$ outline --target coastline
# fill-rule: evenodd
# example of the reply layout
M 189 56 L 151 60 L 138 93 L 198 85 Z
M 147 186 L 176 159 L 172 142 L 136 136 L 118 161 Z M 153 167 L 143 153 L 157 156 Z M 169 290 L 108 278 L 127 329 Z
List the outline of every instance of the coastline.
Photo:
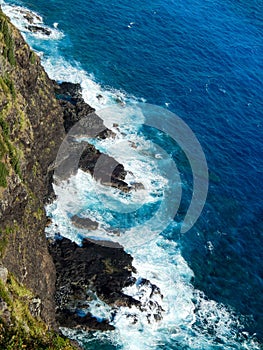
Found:
M 1 233 L 1 264 L 0 268 L 1 290 L 0 308 L 1 330 L 0 344 L 7 347 L 12 336 L 13 350 L 20 341 L 26 346 L 38 343 L 39 349 L 52 343 L 55 349 L 55 343 L 61 343 L 59 349 L 71 349 L 69 344 L 50 331 L 59 330 L 59 318 L 54 311 L 59 309 L 55 304 L 55 281 L 65 274 L 62 264 L 58 273 L 47 248 L 47 241 L 44 231 L 47 221 L 43 206 L 52 197 L 50 165 L 54 162 L 57 150 L 65 136 L 65 132 L 85 114 L 95 111 L 81 99 L 79 86 L 70 85 L 71 89 L 76 88 L 75 95 L 71 94 L 69 101 L 55 99 L 54 84 L 48 77 L 41 65 L 40 60 L 25 42 L 16 28 L 11 23 L 1 11 L 0 24 L 2 35 L 0 48 L 2 53 L 0 57 L 1 69 L 1 131 L 0 135 L 1 147 L 1 167 L 6 170 L 1 172 L 1 209 L 0 213 Z M 97 289 L 110 280 L 117 271 L 112 291 L 104 288 L 103 296 L 108 299 L 120 292 L 131 276 L 132 268 L 126 269 L 130 262 L 125 262 L 124 257 L 131 258 L 120 248 L 114 253 L 115 257 L 123 253 L 123 265 L 117 267 L 118 259 L 111 262 L 107 256 L 112 249 L 98 246 L 95 261 L 100 265 L 95 272 L 105 273 L 102 281 L 94 284 Z M 94 318 L 78 318 L 77 314 L 71 312 L 72 324 L 83 329 L 103 329 L 103 324 Z M 117 303 L 127 303 L 129 299 L 120 293 L 118 298 L 113 299 Z M 97 151 L 93 146 L 89 158 L 90 162 Z M 101 123 L 96 117 L 93 123 Z M 55 260 L 56 247 L 52 252 Z M 21 309 L 19 315 L 17 311 L 18 304 Z M 80 273 L 76 269 L 74 278 Z M 65 312 L 68 306 L 64 303 L 64 308 Z M 85 283 L 93 277 L 89 276 Z M 71 318 L 67 315 L 67 323 Z M 78 106 L 78 112 L 74 109 Z M 85 302 L 85 290 L 83 296 Z
M 213 309 L 217 315 L 217 316 L 221 321 L 224 320 L 225 315 L 224 312 L 227 314 L 225 321 L 226 323 L 231 322 L 235 323 L 236 320 L 234 316 L 232 319 L 233 314 L 232 313 L 232 309 L 228 310 L 227 307 L 223 309 L 221 314 L 220 312 L 221 308 L 220 309 L 220 305 L 216 305 L 213 301 L 213 296 L 209 295 L 209 298 L 211 302 L 207 302 L 207 305 L 205 305 L 205 295 L 201 296 L 200 297 L 201 294 L 198 287 L 193 292 L 193 294 L 189 293 L 188 295 L 189 290 L 190 292 L 191 286 L 189 289 L 185 288 L 184 289 L 184 293 L 186 292 L 187 297 L 185 294 L 183 299 L 185 302 L 184 304 L 175 306 L 175 312 L 173 313 L 177 312 L 177 308 L 184 310 L 185 304 L 187 308 L 189 306 L 188 312 L 188 316 L 186 311 L 185 316 L 185 320 L 192 315 L 195 317 L 195 315 L 200 316 L 201 314 L 200 320 L 203 328 L 200 328 L 201 331 L 200 334 L 207 329 L 206 326 L 206 320 L 211 321 L 209 309 Z M 76 229 L 76 233 L 80 228 L 80 230 L 84 228 L 85 229 L 90 228 L 91 230 L 96 227 L 97 227 L 98 224 L 94 218 L 90 219 L 90 221 L 74 215 L 73 217 L 69 217 L 69 220 L 71 227 L 73 223 L 73 225 Z M 77 298 L 79 303 L 79 296 L 84 299 L 88 296 L 84 296 L 82 288 L 86 283 L 86 281 L 84 282 L 80 282 L 82 283 L 78 288 L 77 293 L 74 289 L 72 293 L 72 287 L 68 281 L 66 281 L 67 287 L 67 291 L 61 293 L 62 297 L 62 298 L 69 299 L 75 303 L 75 301 Z M 88 313 L 86 316 L 86 321 L 90 324 L 92 329 L 96 329 L 97 326 L 99 330 L 99 327 L 103 328 L 105 325 L 105 328 L 109 326 L 109 323 L 103 321 L 107 320 L 105 319 L 112 320 L 113 320 L 115 316 L 111 316 L 110 311 L 108 316 L 103 319 L 101 324 L 101 318 L 104 318 L 97 314 L 93 309 L 91 313 L 91 314 L 96 315 L 95 320 L 94 317 L 91 319 L 89 319 L 90 315 Z M 94 149 L 94 144 L 93 147 L 89 146 L 87 146 L 86 151 L 86 156 L 88 157 L 84 157 L 82 166 L 82 170 L 88 171 L 84 174 L 90 175 L 92 175 L 92 166 L 90 166 L 90 161 L 92 164 L 92 158 L 94 154 L 95 150 Z M 149 271 L 144 269 L 142 262 L 145 254 L 147 255 L 147 252 L 151 254 L 150 250 L 147 249 L 143 252 L 141 252 L 142 256 L 141 257 L 143 258 L 138 260 L 136 259 L 140 253 L 136 256 L 136 254 L 131 254 L 135 256 L 134 263 L 136 267 L 138 267 L 139 272 L 137 276 L 136 277 L 141 276 L 139 275 L 143 276 L 146 274 L 150 272 L 150 274 L 153 270 L 149 268 Z M 65 115 L 65 110 L 66 108 L 67 112 L 68 115 L 69 111 L 73 117 L 73 124 L 71 120 L 67 126 L 67 129 L 69 126 L 74 124 L 74 122 L 78 121 L 79 116 L 77 115 L 75 107 L 70 106 L 70 104 L 65 103 L 65 98 L 62 104 L 66 104 L 65 108 L 61 105 L 59 106 L 62 107 L 62 115 Z M 190 271 L 189 266 L 185 265 L 183 270 L 183 274 L 188 276 L 186 278 L 182 280 L 182 284 L 187 284 L 192 285 L 192 280 L 190 282 L 190 278 L 195 278 L 196 276 L 196 271 L 194 276 L 192 271 Z M 103 261 L 96 261 L 95 264 L 99 263 L 101 264 L 99 268 L 104 266 L 108 271 L 114 272 L 114 267 L 112 267 L 112 261 L 107 258 L 106 259 L 102 258 Z M 172 285 L 176 286 L 177 290 L 179 290 L 180 286 L 179 281 L 177 285 L 177 282 L 182 278 L 178 273 L 175 268 L 174 276 L 176 276 L 174 280 L 172 278 L 171 281 L 170 286 Z M 10 82 L 7 79 L 7 85 L 5 82 L 3 86 L 7 86 L 10 90 L 10 94 L 9 93 L 8 95 L 8 101 L 10 100 L 9 95 L 17 95 L 14 92 L 15 85 Z M 236 331 L 240 329 L 242 329 L 242 324 L 237 323 L 233 325 L 233 329 L 230 327 L 232 327 L 229 323 L 229 331 L 231 330 Z M 42 175 L 41 170 L 45 171 L 44 167 L 39 171 L 37 173 L 37 167 L 35 167 L 35 169 L 30 173 L 33 173 L 33 177 L 35 176 L 34 171 L 41 179 Z M 77 329 L 78 327 L 78 322 L 81 323 L 79 318 L 73 317 L 71 326 L 75 321 L 75 325 Z M 33 213 L 35 220 L 39 220 L 40 218 L 40 213 L 39 211 L 30 212 Z M 18 228 L 16 227 L 14 231 L 15 232 L 11 232 L 11 235 L 16 235 L 18 240 L 18 242 L 20 238 L 18 233 L 17 235 Z M 51 172 L 50 172 L 48 176 L 48 180 L 46 177 L 46 184 L 47 182 L 50 189 L 51 187 L 50 178 Z M 75 96 L 74 98 L 74 92 L 72 96 L 70 92 L 68 97 L 67 95 L 66 101 L 68 98 L 69 100 L 73 99 L 73 100 L 77 97 Z M 147 283 L 140 285 L 137 283 L 137 287 L 142 289 L 142 291 L 145 287 L 146 289 Z M 170 298 L 171 303 L 168 303 L 171 305 L 176 300 L 176 292 L 175 295 L 171 297 Z M 122 168 L 120 172 L 121 177 L 117 180 L 122 181 L 124 180 L 122 172 L 126 170 Z M 198 303 L 194 305 L 190 302 L 194 300 L 196 296 L 198 300 Z M 52 160 L 48 167 L 49 170 L 53 170 L 53 162 Z M 41 141 L 38 147 L 38 154 L 42 153 L 41 145 Z M 161 252 L 160 251 L 161 256 L 165 260 L 169 254 L 166 255 Z M 176 265 L 181 258 L 180 254 L 179 253 L 179 258 L 178 260 L 174 259 L 174 264 Z M 180 321 L 184 318 L 179 315 L 179 322 L 174 322 L 174 324 L 180 324 Z M 91 298 L 94 301 L 96 301 L 96 297 L 89 295 L 89 302 Z M 82 102 L 80 101 L 72 101 L 74 106 L 74 103 L 82 104 Z M 45 200 L 50 198 L 50 194 L 46 194 L 45 196 Z M 78 310 L 75 308 L 77 312 L 78 312 L 83 316 L 82 310 L 78 309 Z M 130 317 L 130 314 L 129 309 L 126 314 L 126 318 Z M 8 157 L 9 157 L 11 161 L 11 155 L 10 153 L 7 157 L 7 165 L 9 161 Z M 72 247 L 71 243 L 69 242 L 68 242 L 64 245 L 67 246 Z M 25 162 L 23 157 L 20 152 L 19 156 L 22 158 L 22 163 Z M 152 246 L 152 252 L 156 252 L 156 247 Z M 61 266 L 66 263 L 64 261 L 59 268 L 60 268 L 61 272 L 61 274 L 63 274 Z M 163 284 L 161 289 L 166 291 L 165 284 Z M 6 232 L 7 233 L 9 233 L 11 227 L 7 227 Z M 134 324 L 137 322 L 136 317 L 133 316 L 134 320 L 133 319 Z M 83 105 L 81 106 L 86 110 L 90 107 L 88 107 Z M 160 262 L 156 260 L 157 266 L 160 267 Z M 154 258 L 151 258 L 152 265 L 155 262 Z M 63 309 L 65 305 L 66 304 L 59 304 L 60 306 L 62 305 L 61 309 Z M 63 314 L 66 315 L 65 319 L 69 316 L 68 312 Z M 15 162 L 15 156 L 12 161 L 13 164 L 17 164 Z M 49 208 L 49 214 L 51 211 L 51 217 L 52 215 L 52 206 L 50 210 Z M 175 252 L 177 249 L 175 244 L 173 248 Z M 15 171 L 19 172 L 19 167 L 17 167 Z M 65 119 L 63 119 L 62 124 L 63 122 L 65 128 Z M 164 265 L 162 271 L 166 271 Z M 160 276 L 162 276 L 164 272 L 160 272 Z M 181 325 L 185 325 L 184 321 L 182 321 Z M 22 243 L 20 249 L 24 248 L 23 247 L 23 244 Z M 84 175 L 83 176 L 80 180 L 84 180 Z M 81 254 L 82 250 L 78 251 L 81 256 Z M 169 288 L 169 287 L 168 283 L 167 286 L 167 292 Z M 9 58 L 10 58 L 12 62 L 12 54 Z M 170 251 L 170 249 L 165 246 L 168 251 Z M 158 272 L 162 270 L 160 269 L 156 269 Z M 158 285 L 159 281 L 157 278 L 158 282 L 154 282 Z M 218 329 L 215 325 L 215 330 L 217 331 Z M 214 325 L 212 322 L 211 324 L 212 328 Z M 113 135 L 109 135 L 110 137 L 114 137 Z M 33 205 L 37 205 L 36 201 Z M 54 231 L 56 232 L 57 230 L 59 234 L 59 229 Z M 34 58 L 31 58 L 32 61 L 34 61 Z M 48 218 L 48 223 L 50 223 L 50 221 Z M 80 261 L 80 266 L 82 266 L 82 264 Z M 66 270 L 66 274 L 68 274 L 68 271 Z M 225 335 L 223 331 L 223 333 L 223 338 Z M 240 339 L 240 344 L 242 340 L 244 339 Z M 62 278 L 63 284 L 65 283 Z M 59 94 L 56 91 L 55 94 Z M 99 144 L 95 142 L 95 145 Z M 123 162 L 119 161 L 119 164 Z M 27 168 L 30 170 L 30 166 Z M 62 238 L 63 245 L 65 241 L 64 242 Z M 148 288 L 152 290 L 152 287 Z M 200 290 L 204 290 L 201 288 L 200 286 Z M 188 330 L 192 331 L 192 328 Z M 60 105 L 61 101 L 57 101 L 59 102 Z M 61 128 L 61 124 L 59 128 L 60 129 Z M 8 148 L 8 144 L 6 148 L 7 149 Z M 100 300 L 97 302 L 101 302 L 101 300 Z M 199 311 L 200 309 L 200 315 L 199 313 L 198 315 Z M 132 328 L 134 326 L 131 326 L 131 330 Z M 125 333 L 129 333 L 129 331 L 128 331 Z M 125 337 L 123 338 L 127 341 Z M 213 265 L 210 267 L 213 268 Z M 229 311 L 229 314 L 226 313 Z M 30 124 L 26 124 L 27 126 Z M 63 134 L 64 138 L 65 134 Z M 17 174 L 18 176 L 19 178 L 19 174 Z M 54 219 L 55 223 L 56 219 Z M 63 235 L 63 231 L 61 231 L 62 233 Z M 25 271 L 23 271 L 24 273 L 25 275 Z M 141 321 L 139 318 L 139 322 Z M 204 323 L 203 325 L 202 323 L 203 321 Z M 209 340 L 209 336 L 208 334 L 208 338 Z M 52 125 L 51 130 L 53 127 Z M 96 154 L 99 155 L 99 153 Z M 39 182 L 41 182 L 40 179 Z M 73 214 L 75 214 L 74 211 Z M 70 265 L 70 263 L 67 264 Z M 98 320 L 96 318 L 97 316 Z M 239 340 L 236 341 L 239 342 Z M 24 141 L 27 142 L 29 141 Z M 90 156 L 91 153 L 91 158 Z M 57 249 L 56 247 L 55 250 Z M 211 256 L 212 258 L 212 253 Z M 183 263 L 184 265 L 184 260 Z M 81 307 L 81 302 L 80 305 Z M 97 321 L 99 320 L 100 322 Z M 146 327 L 147 329 L 147 324 Z M 255 347 L 256 349 L 256 344 Z M 125 332 L 125 328 L 124 331 Z

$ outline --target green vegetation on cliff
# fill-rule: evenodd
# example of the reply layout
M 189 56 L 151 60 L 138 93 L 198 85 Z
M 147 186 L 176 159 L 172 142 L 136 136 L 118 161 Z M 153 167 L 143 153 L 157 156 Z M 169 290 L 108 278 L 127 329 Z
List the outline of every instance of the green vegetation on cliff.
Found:
M 16 173 L 21 177 L 19 162 L 19 153 L 16 148 L 10 137 L 10 127 L 7 120 L 10 112 L 13 107 L 13 104 L 16 97 L 16 89 L 10 71 L 10 66 L 16 66 L 14 42 L 12 34 L 12 29 L 6 16 L 0 11 L 0 47 L 1 51 L 0 64 L 0 101 L 1 105 L 0 112 L 0 127 L 2 130 L 2 135 L 0 135 L 0 187 L 7 187 L 7 177 L 10 173 L 9 164 Z M 3 162 L 3 159 L 6 155 L 8 156 Z
M 5 285 L 0 279 L 0 300 L 2 307 L 0 310 L 0 349 L 11 350 L 25 349 L 32 350 L 40 350 L 44 349 L 51 350 L 58 350 L 62 349 L 67 350 L 73 350 L 73 348 L 69 341 L 48 330 L 47 326 L 39 318 L 33 317 L 31 313 L 35 311 L 38 300 L 25 287 L 18 283 L 12 275 L 9 275 Z
M 55 310 L 53 297 L 55 286 L 56 273 L 52 259 L 48 252 L 46 239 L 44 233 L 46 218 L 44 210 L 44 201 L 48 193 L 48 167 L 54 159 L 59 145 L 64 136 L 63 132 L 63 117 L 60 107 L 55 98 L 53 84 L 41 66 L 39 58 L 30 49 L 23 39 L 19 32 L 2 12 L 0 7 L 0 350 L 16 350 L 20 349 L 37 350 L 45 349 L 54 350 L 68 350 L 73 349 L 69 342 L 52 331 L 55 325 Z M 8 272 L 7 281 L 1 280 L 1 269 Z
M 8 59 L 9 63 L 13 66 L 15 66 L 16 62 L 14 50 L 14 42 L 11 29 L 9 25 L 7 17 L 2 13 L 0 13 L 0 27 L 1 35 L 3 39 L 4 46 L 3 51 L 2 53 L 4 57 Z

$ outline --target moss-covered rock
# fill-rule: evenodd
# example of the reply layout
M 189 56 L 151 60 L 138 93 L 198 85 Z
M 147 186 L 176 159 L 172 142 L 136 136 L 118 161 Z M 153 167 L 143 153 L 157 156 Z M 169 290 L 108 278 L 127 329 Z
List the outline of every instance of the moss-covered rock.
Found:
M 36 309 L 40 307 L 38 300 L 32 293 L 22 285 L 18 283 L 14 277 L 10 273 L 5 284 L 0 280 L 0 348 L 5 350 L 28 349 L 37 349 L 39 350 L 44 349 L 57 350 L 61 349 L 70 350 L 74 349 L 69 341 L 49 330 L 44 322 L 34 314 Z

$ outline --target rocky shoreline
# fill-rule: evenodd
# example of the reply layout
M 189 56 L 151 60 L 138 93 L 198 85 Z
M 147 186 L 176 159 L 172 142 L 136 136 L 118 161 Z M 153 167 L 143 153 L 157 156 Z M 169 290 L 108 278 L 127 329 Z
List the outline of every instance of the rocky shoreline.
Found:
M 39 57 L 31 51 L 19 32 L 2 12 L 0 7 L 0 258 L 0 347 L 7 348 L 13 342 L 12 350 L 18 349 L 21 344 L 28 349 L 73 349 L 69 342 L 56 334 L 61 326 L 85 330 L 114 330 L 112 322 L 118 309 L 122 306 L 128 307 L 135 306 L 138 310 L 146 313 L 148 322 L 155 322 L 162 318 L 163 309 L 154 298 L 162 299 L 161 291 L 148 280 L 137 280 L 132 276 L 136 272 L 132 264 L 132 258 L 118 243 L 96 245 L 96 241 L 84 240 L 80 246 L 59 235 L 56 240 L 46 241 L 45 228 L 50 219 L 46 217 L 44 205 L 55 198 L 51 182 L 67 179 L 79 169 L 89 173 L 105 186 L 111 186 L 125 192 L 141 188 L 142 184 L 135 184 L 132 188 L 125 180 L 127 173 L 124 166 L 108 155 L 102 153 L 87 141 L 76 142 L 84 130 L 92 132 L 91 137 L 106 138 L 114 138 L 115 134 L 105 126 L 93 108 L 83 101 L 80 84 L 65 83 L 59 84 L 50 80 L 41 65 Z M 99 320 L 92 316 L 88 305 L 97 298 L 111 307 L 111 313 L 108 319 Z M 75 215 L 70 220 L 79 229 L 95 230 L 99 224 L 87 218 L 82 218 Z M 135 285 L 139 296 L 134 298 L 124 293 L 123 288 Z M 62 144 L 62 156 L 59 160 L 55 158 Z M 98 159 L 103 159 L 104 166 L 98 169 Z M 127 315 L 133 318 L 133 323 L 137 322 L 136 315 Z
M 59 326 L 87 330 L 113 330 L 113 326 L 109 324 L 110 320 L 97 321 L 89 312 L 79 317 L 79 311 L 87 309 L 91 294 L 98 297 L 109 305 L 117 307 L 122 306 L 140 305 L 138 301 L 123 293 L 122 289 L 134 282 L 131 273 L 136 271 L 132 266 L 132 257 L 124 251 L 122 247 L 112 243 L 112 247 L 106 247 L 91 240 L 83 240 L 82 247 L 61 236 L 49 243 L 49 250 L 54 262 L 56 270 L 56 289 L 55 293 L 56 311 L 56 319 Z M 80 136 L 83 131 L 81 121 L 89 124 L 88 130 L 104 130 L 98 133 L 97 138 L 115 137 L 114 133 L 103 125 L 102 121 L 93 108 L 86 104 L 82 97 L 80 85 L 66 82 L 60 84 L 54 83 L 56 96 L 63 110 L 64 127 L 70 138 L 66 139 L 68 152 L 63 159 L 65 164 L 59 163 L 62 179 L 68 178 L 78 168 L 89 173 L 98 181 L 105 185 L 116 187 L 125 192 L 129 191 L 130 187 L 125 181 L 126 172 L 123 165 L 107 155 L 103 153 L 104 167 L 100 173 L 95 173 L 94 169 L 98 159 L 103 154 L 87 142 L 76 143 L 74 137 Z M 77 228 L 92 230 L 97 228 L 98 224 L 88 218 L 82 218 L 75 215 L 70 219 Z M 76 124 L 79 128 L 72 138 L 70 131 Z M 78 159 L 78 154 L 82 154 L 76 168 L 72 166 L 74 159 Z
M 55 196 L 52 190 L 52 177 L 55 167 L 54 162 L 60 145 L 70 128 L 84 118 L 85 123 L 90 123 L 96 127 L 103 128 L 103 132 L 97 137 L 114 137 L 114 133 L 103 126 L 103 121 L 94 113 L 94 109 L 86 104 L 81 95 L 80 86 L 68 83 L 58 84 L 50 80 L 41 65 L 40 60 L 30 49 L 18 31 L 0 9 L 0 348 L 7 348 L 12 343 L 12 349 L 17 349 L 16 343 L 29 348 L 71 349 L 69 343 L 60 338 L 51 330 L 56 330 L 69 319 L 69 325 L 89 329 L 113 328 L 105 320 L 105 326 L 89 315 L 81 318 L 71 312 L 68 306 L 56 303 L 61 295 L 61 283 L 72 286 L 71 282 L 63 280 L 67 268 L 66 263 L 80 267 L 77 262 L 73 262 L 76 257 L 73 253 L 71 262 L 61 260 L 59 252 L 67 246 L 72 247 L 78 252 L 84 250 L 86 254 L 92 250 L 96 251 L 92 265 L 100 276 L 94 283 L 94 291 L 104 296 L 105 300 L 118 300 L 119 304 L 128 302 L 129 297 L 122 295 L 121 289 L 132 274 L 131 257 L 118 247 L 114 253 L 117 260 L 111 260 L 111 249 L 84 242 L 83 247 L 76 247 L 73 242 L 58 241 L 48 245 L 44 232 L 47 220 L 43 206 Z M 108 184 L 128 191 L 130 187 L 124 182 L 125 171 L 122 165 L 115 161 L 114 165 L 116 169 L 113 175 L 102 173 L 100 181 L 111 178 Z M 100 154 L 93 146 L 85 142 L 83 155 L 80 166 L 83 170 L 93 173 L 96 160 Z M 75 225 L 84 226 L 88 225 L 92 230 L 97 224 L 75 217 Z M 68 275 L 70 279 L 79 278 L 79 272 L 73 269 Z M 85 284 L 91 276 L 88 272 L 91 266 L 86 264 Z M 85 292 L 82 286 L 79 291 L 84 297 Z M 62 317 L 70 311 L 70 316 Z M 112 269 L 119 272 L 111 274 Z
M 135 271 L 132 265 L 132 257 L 119 248 L 114 248 L 105 247 L 84 239 L 81 247 L 67 239 L 61 237 L 49 244 L 49 249 L 55 265 L 57 274 L 55 298 L 56 304 L 56 318 L 60 326 L 88 330 L 94 329 L 103 330 L 110 330 L 115 328 L 108 323 L 112 320 L 104 320 L 98 321 L 88 313 L 84 311 L 89 308 L 89 302 L 98 298 L 109 305 L 115 307 L 137 305 L 141 303 L 122 292 L 123 288 L 135 282 L 131 273 Z M 85 316 L 78 316 L 82 310 Z

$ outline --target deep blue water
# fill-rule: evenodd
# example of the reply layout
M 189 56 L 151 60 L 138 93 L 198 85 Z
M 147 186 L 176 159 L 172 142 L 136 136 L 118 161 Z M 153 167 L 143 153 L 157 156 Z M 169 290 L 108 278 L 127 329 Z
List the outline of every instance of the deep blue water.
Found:
M 166 107 L 178 115 L 189 125 L 198 138 L 206 155 L 210 174 L 210 184 L 207 202 L 201 217 L 192 230 L 182 237 L 175 230 L 171 239 L 179 242 L 184 256 L 195 275 L 194 285 L 205 292 L 208 297 L 233 307 L 239 314 L 250 316 L 250 322 L 245 321 L 248 331 L 263 339 L 263 256 L 262 251 L 263 211 L 262 204 L 263 192 L 262 183 L 263 159 L 262 154 L 263 102 L 263 5 L 261 1 L 195 0 L 114 1 L 85 1 L 40 0 L 36 1 L 11 1 L 36 11 L 42 15 L 46 24 L 52 26 L 55 21 L 66 36 L 58 42 L 36 42 L 34 47 L 51 56 L 61 56 L 71 63 L 78 62 L 85 71 L 92 74 L 100 85 L 125 91 L 128 94 L 144 98 L 150 103 Z M 214 248 L 212 254 L 207 248 L 207 242 L 211 242 Z

